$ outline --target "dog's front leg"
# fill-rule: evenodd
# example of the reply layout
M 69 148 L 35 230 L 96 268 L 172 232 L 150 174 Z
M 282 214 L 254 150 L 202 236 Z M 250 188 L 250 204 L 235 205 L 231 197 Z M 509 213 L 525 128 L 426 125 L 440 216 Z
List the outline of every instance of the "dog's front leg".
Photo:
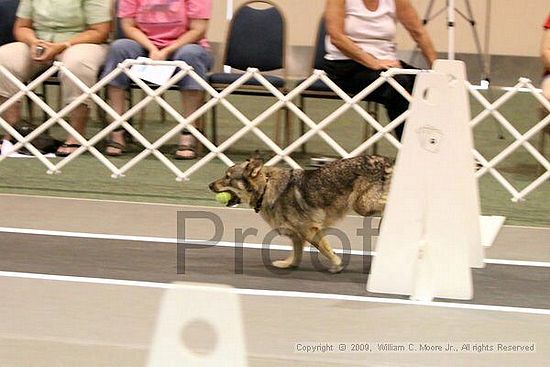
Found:
M 293 244 L 293 248 L 292 252 L 290 256 L 283 260 L 277 260 L 272 262 L 272 266 L 279 268 L 291 268 L 298 267 L 301 262 L 302 258 L 304 244 L 304 240 L 296 236 L 290 236 Z

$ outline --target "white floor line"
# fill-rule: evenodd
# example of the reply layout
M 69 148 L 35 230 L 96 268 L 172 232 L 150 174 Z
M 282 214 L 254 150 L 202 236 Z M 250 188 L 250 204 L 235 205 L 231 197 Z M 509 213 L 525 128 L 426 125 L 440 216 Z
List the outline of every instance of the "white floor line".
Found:
M 432 307 L 498 312 L 529 314 L 542 315 L 550 315 L 550 309 L 544 309 L 517 307 L 445 302 L 424 302 L 401 299 L 333 294 L 292 291 L 285 291 L 254 289 L 241 289 L 235 288 L 235 292 L 240 295 L 295 298 L 322 300 L 343 301 L 361 302 Z M 151 288 L 162 289 L 169 289 L 176 286 L 175 284 L 101 278 L 82 277 L 59 275 L 33 273 L 13 272 L 0 271 L 0 277 L 54 281 L 78 283 Z
M 7 233 L 64 237 L 91 239 L 112 240 L 160 243 L 177 244 L 178 240 L 176 238 L 164 237 L 140 236 L 77 232 L 49 230 L 21 228 L 7 227 L 0 227 L 0 233 Z M 495 259 L 484 259 L 485 263 L 490 264 L 516 266 L 550 268 L 550 262 L 519 260 Z M 190 239 L 185 241 L 186 244 L 195 245 L 225 247 L 237 247 L 236 242 L 220 241 L 216 242 L 212 241 Z M 352 250 L 347 251 L 350 255 L 361 256 L 371 256 L 377 253 L 373 251 Z M 269 244 L 269 250 L 291 251 L 292 247 L 288 245 Z M 264 248 L 264 244 L 248 243 L 244 243 L 242 247 L 248 249 L 260 249 Z M 317 250 L 309 247 L 305 247 L 304 251 L 309 252 Z M 335 249 L 335 253 L 342 254 L 343 249 Z
M 0 197 L 19 197 L 28 198 L 49 199 L 69 201 L 71 200 L 76 201 L 94 202 L 103 203 L 113 203 L 135 205 L 142 205 L 166 207 L 180 208 L 187 207 L 201 208 L 209 210 L 220 210 L 224 211 L 229 210 L 235 211 L 236 210 L 244 210 L 249 211 L 252 209 L 246 208 L 229 208 L 215 204 L 211 206 L 204 205 L 176 204 L 170 203 L 144 202 L 135 201 L 100 199 L 71 197 L 55 196 L 39 195 L 17 194 L 7 193 L 0 193 Z M 503 228 L 519 228 L 537 230 L 550 231 L 550 228 L 546 227 L 542 227 L 522 225 L 504 225 Z M 357 216 L 359 215 L 350 214 L 350 216 Z
M 51 200 L 51 199 L 63 201 L 81 201 L 85 202 L 108 203 L 121 204 L 154 206 L 165 207 L 169 207 L 180 210 L 187 207 L 200 208 L 208 210 L 223 210 L 221 211 L 230 210 L 252 210 L 245 208 L 229 208 L 216 203 L 213 198 L 213 206 L 203 205 L 180 204 L 166 203 L 147 202 L 120 200 L 97 199 L 89 198 L 67 197 L 56 196 L 34 195 L 0 193 L 0 197 L 5 196 L 29 198 L 46 199 Z

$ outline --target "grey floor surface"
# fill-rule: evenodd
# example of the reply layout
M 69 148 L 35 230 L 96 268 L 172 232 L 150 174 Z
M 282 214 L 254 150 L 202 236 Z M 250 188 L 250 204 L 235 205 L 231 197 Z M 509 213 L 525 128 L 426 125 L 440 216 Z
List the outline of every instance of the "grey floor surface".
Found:
M 546 267 L 491 265 L 474 271 L 475 298 L 467 304 L 449 300 L 449 307 L 393 304 L 380 297 L 366 302 L 328 296 L 347 295 L 381 297 L 364 291 L 369 263 L 369 256 L 353 256 L 348 268 L 341 274 L 333 275 L 314 269 L 307 255 L 300 270 L 285 275 L 264 266 L 259 250 L 247 249 L 243 251 L 243 274 L 234 274 L 234 252 L 232 248 L 215 247 L 187 250 L 185 274 L 177 274 L 176 244 L 156 242 L 79 238 L 75 234 L 52 236 L 13 233 L 13 228 L 175 238 L 178 233 L 177 212 L 209 212 L 218 214 L 225 226 L 222 240 L 231 241 L 235 227 L 257 227 L 259 238 L 268 230 L 252 211 L 224 209 L 44 198 L 2 195 L 0 225 L 0 272 L 19 272 L 20 276 L 0 276 L 0 288 L 3 300 L 0 304 L 0 365 L 8 366 L 144 366 L 146 360 L 162 292 L 162 288 L 60 281 L 27 278 L 26 273 L 148 281 L 161 283 L 176 280 L 223 283 L 249 289 L 296 291 L 302 294 L 321 293 L 321 297 L 309 298 L 301 296 L 241 295 L 241 303 L 249 366 L 518 366 L 547 366 L 550 359 L 550 269 Z M 298 353 L 295 344 L 304 342 L 335 343 L 367 342 L 376 345 L 386 343 L 447 343 L 475 345 L 502 343 L 527 343 L 536 346 L 536 352 L 528 353 Z M 493 246 L 487 250 L 487 258 L 549 262 L 550 230 L 519 227 L 504 227 Z M 188 222 L 186 237 L 207 239 L 213 231 L 212 223 Z M 354 233 L 361 218 L 349 217 L 340 226 L 346 233 Z M 480 308 L 476 305 L 512 306 L 521 308 Z M 284 252 L 272 251 L 272 258 L 283 256 Z M 258 243 L 258 238 L 250 238 L 251 243 Z
M 177 245 L 148 242 L 90 239 L 0 233 L 0 253 L 5 254 L 0 260 L 0 268 L 5 271 L 52 274 L 85 277 L 158 282 L 169 282 L 182 281 L 221 284 L 228 284 L 237 288 L 273 290 L 383 297 L 389 295 L 368 293 L 365 289 L 371 262 L 371 256 L 350 256 L 345 258 L 346 268 L 339 274 L 329 274 L 315 252 L 307 253 L 302 264 L 297 270 L 280 270 L 270 266 L 270 259 L 282 259 L 287 255 L 287 251 L 265 251 L 257 249 L 238 249 L 223 247 L 209 247 L 180 244 L 181 254 L 178 267 Z M 501 265 L 487 265 L 484 269 L 473 269 L 475 297 L 467 303 L 475 304 L 550 309 L 550 268 Z

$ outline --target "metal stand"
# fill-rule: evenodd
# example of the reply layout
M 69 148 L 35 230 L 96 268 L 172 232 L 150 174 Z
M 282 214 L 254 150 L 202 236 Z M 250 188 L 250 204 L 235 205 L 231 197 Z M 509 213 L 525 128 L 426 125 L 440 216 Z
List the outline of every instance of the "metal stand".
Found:
M 441 14 L 446 11 L 447 17 L 448 45 L 448 60 L 455 60 L 455 13 L 459 14 L 464 19 L 470 24 L 475 44 L 478 54 L 478 60 L 481 72 L 481 80 L 487 83 L 489 82 L 490 69 L 489 54 L 488 50 L 490 9 L 491 9 L 491 0 L 487 0 L 487 17 L 485 39 L 485 47 L 483 50 L 482 48 L 471 6 L 469 0 L 464 0 L 466 8 L 466 14 L 455 7 L 455 0 L 446 0 L 446 4 L 443 8 L 432 14 L 435 0 L 430 0 L 424 16 L 422 20 L 424 26 Z
M 455 60 L 455 13 L 457 13 L 471 25 L 471 29 L 478 55 L 478 61 L 481 72 L 480 85 L 486 88 L 489 94 L 489 99 L 493 100 L 492 90 L 489 88 L 490 76 L 490 62 L 489 45 L 491 4 L 491 0 L 486 0 L 486 17 L 484 47 L 482 48 L 479 35 L 477 31 L 476 24 L 470 2 L 469 0 L 464 0 L 466 10 L 466 14 L 455 7 L 455 0 L 446 0 L 446 4 L 443 8 L 432 14 L 435 0 L 430 0 L 424 16 L 422 20 L 423 25 L 427 25 L 432 20 L 444 12 L 446 12 L 447 16 L 448 46 L 448 60 Z M 503 130 L 499 123 L 496 124 L 497 133 L 498 139 L 504 139 Z

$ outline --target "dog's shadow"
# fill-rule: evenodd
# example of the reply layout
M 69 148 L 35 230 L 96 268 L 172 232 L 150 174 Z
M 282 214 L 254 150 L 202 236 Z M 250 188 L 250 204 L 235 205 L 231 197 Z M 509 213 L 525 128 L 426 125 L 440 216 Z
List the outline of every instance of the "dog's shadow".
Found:
M 308 256 L 305 256 L 300 266 L 296 268 L 286 269 L 280 269 L 275 267 L 270 264 L 247 264 L 242 275 L 246 278 L 256 278 L 265 281 L 268 277 L 270 282 L 277 281 L 291 281 L 296 284 L 300 282 L 345 283 L 353 284 L 358 283 L 364 284 L 366 282 L 370 269 L 372 257 L 368 256 L 355 256 L 348 258 L 344 257 L 344 269 L 339 273 L 333 274 L 328 271 L 328 266 L 320 262 L 314 260 Z

